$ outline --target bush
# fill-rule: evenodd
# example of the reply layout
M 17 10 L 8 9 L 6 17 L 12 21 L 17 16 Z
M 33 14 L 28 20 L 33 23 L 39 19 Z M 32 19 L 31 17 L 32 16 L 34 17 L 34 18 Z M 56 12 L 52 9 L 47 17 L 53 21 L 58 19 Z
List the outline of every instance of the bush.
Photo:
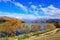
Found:
M 47 29 L 54 29 L 55 27 L 53 23 L 50 23 L 46 26 L 44 27 Z
M 60 21 L 59 21 L 55 23 L 56 28 L 60 28 Z
M 23 40 L 21 39 L 29 38 L 29 35 L 25 34 L 23 35 L 19 37 L 18 36 L 18 40 Z
M 41 26 L 37 24 L 32 24 L 31 29 L 31 30 L 35 32 L 39 30 L 40 30 Z

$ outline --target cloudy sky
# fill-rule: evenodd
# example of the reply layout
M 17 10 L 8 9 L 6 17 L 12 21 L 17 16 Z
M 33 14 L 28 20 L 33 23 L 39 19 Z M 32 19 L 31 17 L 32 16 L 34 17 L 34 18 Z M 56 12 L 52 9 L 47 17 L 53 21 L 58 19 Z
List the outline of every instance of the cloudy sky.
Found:
M 0 16 L 5 16 L 17 18 L 22 19 L 36 19 L 43 18 L 47 18 L 60 19 L 60 0 L 0 0 Z

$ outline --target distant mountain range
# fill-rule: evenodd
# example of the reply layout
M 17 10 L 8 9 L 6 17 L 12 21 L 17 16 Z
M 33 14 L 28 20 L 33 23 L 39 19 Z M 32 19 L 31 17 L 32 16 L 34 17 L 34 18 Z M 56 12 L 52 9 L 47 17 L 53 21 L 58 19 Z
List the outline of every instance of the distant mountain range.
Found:
M 24 22 L 28 22 L 31 23 L 29 22 L 36 23 L 48 23 L 60 21 L 60 19 L 38 19 L 34 20 L 23 20 Z
M 44 23 L 51 22 L 55 22 L 60 21 L 60 19 L 44 19 L 40 18 L 42 19 L 37 19 L 33 20 L 25 19 L 21 20 L 24 22 L 33 23 Z M 15 19 L 17 18 L 12 18 L 4 16 L 2 17 L 0 17 L 0 21 L 5 20 Z M 19 20 L 20 20 L 20 19 L 19 18 Z

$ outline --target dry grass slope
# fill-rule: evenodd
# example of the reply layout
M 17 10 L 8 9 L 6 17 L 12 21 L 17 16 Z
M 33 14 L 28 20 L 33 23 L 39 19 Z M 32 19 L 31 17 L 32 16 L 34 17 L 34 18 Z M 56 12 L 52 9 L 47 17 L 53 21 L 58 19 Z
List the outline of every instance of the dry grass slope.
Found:
M 28 39 L 25 39 L 25 40 L 60 40 L 60 31 L 58 31 L 58 32 L 55 30 L 53 31 L 53 33 L 51 33 L 49 34 L 49 33 L 48 34 L 45 34 L 41 36 L 41 35 L 37 37 L 33 37 Z M 52 31 L 51 32 L 52 32 Z M 55 32 L 54 32 L 55 31 Z
M 0 40 L 60 40 L 60 29 L 54 29 L 53 31 L 49 31 L 45 33 L 43 31 L 42 35 L 40 32 L 36 33 L 23 34 L 23 35 L 12 37 L 4 38 L 0 38 Z M 40 36 L 37 35 L 38 33 L 39 35 Z M 57 30 L 58 30 L 58 31 L 57 32 Z M 33 35 L 34 35 L 34 36 L 33 37 Z

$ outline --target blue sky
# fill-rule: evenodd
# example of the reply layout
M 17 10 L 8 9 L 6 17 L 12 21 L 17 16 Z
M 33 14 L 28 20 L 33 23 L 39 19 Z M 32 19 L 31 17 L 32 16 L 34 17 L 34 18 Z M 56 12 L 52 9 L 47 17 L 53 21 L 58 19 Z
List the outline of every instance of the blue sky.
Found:
M 60 19 L 60 0 L 0 0 L 0 16 L 5 16 L 12 17 L 20 19 L 32 19 L 35 20 L 33 19 L 45 18 L 49 18 Z

